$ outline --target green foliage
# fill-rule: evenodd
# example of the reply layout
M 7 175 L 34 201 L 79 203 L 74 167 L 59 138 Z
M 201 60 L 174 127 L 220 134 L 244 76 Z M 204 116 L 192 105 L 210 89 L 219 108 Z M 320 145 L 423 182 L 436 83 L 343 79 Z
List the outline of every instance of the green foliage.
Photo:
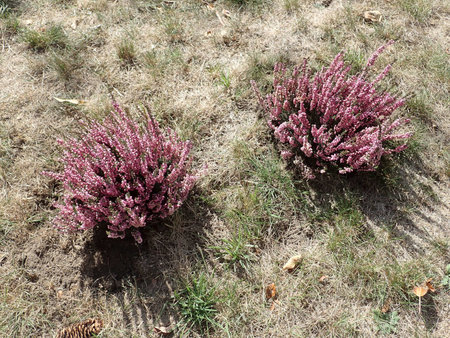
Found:
M 52 47 L 57 48 L 66 48 L 68 45 L 68 39 L 62 27 L 58 25 L 53 25 L 41 32 L 33 30 L 25 30 L 23 34 L 23 40 L 28 44 L 29 48 L 35 51 L 39 52 L 43 52 Z
M 416 20 L 421 23 L 426 22 L 430 17 L 432 13 L 432 6 L 431 1 L 427 0 L 399 0 L 399 6 Z
M 400 319 L 397 311 L 395 311 L 384 313 L 379 310 L 375 310 L 374 313 L 374 319 L 376 324 L 379 331 L 384 334 L 388 334 L 395 333 L 396 331 L 397 325 Z
M 432 109 L 430 103 L 430 99 L 429 94 L 425 91 L 421 91 L 415 95 L 410 99 L 406 103 L 406 107 L 410 114 L 419 118 L 424 121 L 429 121 L 432 116 Z
M 203 333 L 208 332 L 215 326 L 219 326 L 215 319 L 217 312 L 216 306 L 220 301 L 220 300 L 216 292 L 216 287 L 211 286 L 205 274 L 201 273 L 200 275 L 194 276 L 189 280 L 184 280 L 183 283 L 182 288 L 174 293 L 175 304 L 181 317 L 181 322 L 178 326 L 182 336 L 188 331 L 192 329 L 197 329 Z
M 13 35 L 18 34 L 21 30 L 21 26 L 19 21 L 15 15 L 7 15 L 3 22 L 4 26 L 4 31 L 9 35 Z
M 249 263 L 255 259 L 255 256 L 253 252 L 257 245 L 252 244 L 257 238 L 245 222 L 244 224 L 239 224 L 236 228 L 231 231 L 231 238 L 221 240 L 221 244 L 216 246 L 212 246 L 211 249 L 215 250 L 217 256 L 224 260 L 227 268 L 231 267 L 235 272 L 237 267 L 247 270 Z
M 336 205 L 333 209 L 333 215 L 331 220 L 334 224 L 334 227 L 329 234 L 328 247 L 332 253 L 341 259 L 355 259 L 355 254 L 356 245 L 365 243 L 369 240 L 373 239 L 373 233 L 365 227 L 364 217 L 358 207 L 354 198 L 351 197 L 338 200 Z
M 450 290 L 450 265 L 449 263 L 446 267 L 446 273 L 444 277 L 441 282 L 441 283 L 443 286 L 447 286 L 447 289 Z
M 363 69 L 366 63 L 366 57 L 364 53 L 359 50 L 353 49 L 349 49 L 344 55 L 344 60 L 352 66 L 351 71 L 350 69 L 350 74 L 353 75 L 360 73 Z
M 229 72 L 223 71 L 221 71 L 219 76 L 219 80 L 220 82 L 227 90 L 230 89 L 231 84 L 231 80 Z

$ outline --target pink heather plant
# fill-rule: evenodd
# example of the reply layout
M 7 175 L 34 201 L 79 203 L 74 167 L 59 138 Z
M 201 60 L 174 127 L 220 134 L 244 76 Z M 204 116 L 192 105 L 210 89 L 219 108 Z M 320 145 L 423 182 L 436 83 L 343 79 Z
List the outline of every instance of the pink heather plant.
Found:
M 124 238 L 128 228 L 138 244 L 143 242 L 139 230 L 154 218 L 162 219 L 171 214 L 181 206 L 198 177 L 190 173 L 191 161 L 189 154 L 192 143 L 180 141 L 175 133 L 170 129 L 164 134 L 155 120 L 147 114 L 146 128 L 141 128 L 114 103 L 114 112 L 102 123 L 91 121 L 82 125 L 86 128 L 86 133 L 80 140 L 58 141 L 65 149 L 61 160 L 64 166 L 62 173 L 46 172 L 43 173 L 61 182 L 64 189 L 62 203 L 56 203 L 59 213 L 55 220 L 56 227 L 64 231 L 87 230 L 101 224 L 106 225 L 109 238 Z
M 390 64 L 371 83 L 367 79 L 367 73 L 383 50 L 394 42 L 390 41 L 387 45 L 380 47 L 369 59 L 366 66 L 360 74 L 349 77 L 350 66 L 344 66 L 343 53 L 338 54 L 328 68 L 324 68 L 312 77 L 306 59 L 301 68 L 295 67 L 291 76 L 286 76 L 286 67 L 282 64 L 275 65 L 274 71 L 273 92 L 263 99 L 253 80 L 252 85 L 262 106 L 269 114 L 268 126 L 274 131 L 274 135 L 282 144 L 282 158 L 294 158 L 294 163 L 299 166 L 307 178 L 314 178 L 317 171 L 322 173 L 334 167 L 342 174 L 358 171 L 374 171 L 379 164 L 382 155 L 403 151 L 407 144 L 401 144 L 394 148 L 388 148 L 391 143 L 386 141 L 408 139 L 412 133 L 393 134 L 396 128 L 410 120 L 398 119 L 392 122 L 389 118 L 396 109 L 403 105 L 405 101 L 378 89 L 377 85 L 386 76 L 390 69 Z

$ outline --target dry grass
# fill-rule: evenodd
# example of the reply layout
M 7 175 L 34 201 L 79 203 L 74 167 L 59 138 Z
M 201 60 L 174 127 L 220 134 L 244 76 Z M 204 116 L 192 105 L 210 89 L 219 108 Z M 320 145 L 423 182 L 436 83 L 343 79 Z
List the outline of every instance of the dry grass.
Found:
M 154 327 L 175 327 L 175 337 L 183 332 L 193 336 L 285 337 L 292 336 L 371 336 L 395 333 L 400 336 L 445 336 L 449 330 L 449 293 L 443 288 L 423 299 L 421 315 L 412 287 L 430 277 L 438 287 L 449 261 L 449 178 L 450 174 L 448 97 L 450 70 L 448 50 L 450 6 L 444 2 L 416 0 L 374 1 L 217 0 L 208 6 L 202 1 L 92 0 L 41 0 L 37 1 L 0 1 L 0 239 L 0 335 L 5 337 L 52 336 L 60 328 L 93 316 L 104 320 L 105 326 L 100 337 L 152 336 Z M 56 138 L 77 134 L 77 120 L 86 117 L 102 118 L 109 110 L 110 94 L 133 111 L 135 105 L 148 104 L 162 125 L 174 128 L 183 138 L 193 140 L 197 166 L 208 163 L 208 172 L 183 208 L 172 217 L 148 231 L 145 243 L 138 247 L 128 241 L 107 240 L 98 233 L 63 236 L 51 228 L 52 203 L 62 191 L 40 172 L 58 168 L 59 150 L 55 144 Z M 410 99 L 400 114 L 411 117 L 415 133 L 408 151 L 398 157 L 386 160 L 378 173 L 351 177 L 324 177 L 307 184 L 280 160 L 248 82 L 254 78 L 265 91 L 270 89 L 272 63 L 280 60 L 293 66 L 307 56 L 315 69 L 327 64 L 340 49 L 347 52 L 346 60 L 358 68 L 373 50 L 391 38 L 397 41 L 381 58 L 376 66 L 380 70 L 387 61 L 394 64 L 387 82 Z M 264 294 L 264 287 L 276 283 L 279 303 L 272 312 Z M 287 258 L 300 253 L 304 261 L 291 275 L 281 270 Z M 365 23 L 361 16 L 365 9 L 381 11 L 384 20 L 378 24 Z M 55 102 L 54 97 L 84 99 L 87 104 L 77 106 Z M 391 308 L 387 315 L 379 311 L 388 300 Z

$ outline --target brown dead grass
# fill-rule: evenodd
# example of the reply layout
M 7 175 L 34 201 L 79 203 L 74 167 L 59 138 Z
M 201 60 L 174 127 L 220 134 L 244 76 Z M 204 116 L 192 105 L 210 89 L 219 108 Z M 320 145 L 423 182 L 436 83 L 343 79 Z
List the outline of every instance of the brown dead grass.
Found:
M 318 1 L 251 1 L 242 6 L 235 1 L 217 1 L 212 3 L 220 18 L 201 1 L 58 1 L 21 1 L 13 10 L 23 29 L 44 30 L 56 23 L 62 26 L 70 41 L 67 49 L 38 54 L 27 48 L 21 33 L 11 34 L 4 19 L 0 19 L 0 160 L 0 277 L 1 281 L 0 332 L 2 336 L 52 336 L 58 328 L 92 317 L 102 318 L 105 324 L 102 337 L 152 336 L 153 327 L 175 325 L 180 319 L 171 299 L 181 280 L 204 270 L 223 300 L 217 306 L 219 327 L 212 336 L 273 337 L 302 336 L 375 336 L 379 330 L 372 311 L 381 308 L 386 297 L 391 297 L 401 319 L 395 328 L 398 336 L 445 336 L 449 330 L 449 294 L 443 290 L 425 300 L 425 310 L 420 316 L 411 288 L 431 275 L 438 284 L 449 261 L 449 189 L 448 57 L 450 8 L 441 1 L 431 1 L 431 10 L 422 23 L 396 1 L 332 1 L 327 8 Z M 277 164 L 284 178 L 264 180 L 247 158 L 257 158 L 268 166 L 278 159 L 248 82 L 254 77 L 263 86 L 270 83 L 272 63 L 279 59 L 294 65 L 307 56 L 315 68 L 329 62 L 338 50 L 353 50 L 367 57 L 375 48 L 392 38 L 397 40 L 378 64 L 393 62 L 393 71 L 389 78 L 402 94 L 417 95 L 426 90 L 425 108 L 403 109 L 400 114 L 412 114 L 416 135 L 410 151 L 388 163 L 381 175 L 352 179 L 325 179 L 307 184 L 295 178 L 289 170 Z M 182 210 L 147 233 L 147 242 L 138 248 L 132 242 L 107 240 L 97 233 L 62 236 L 51 228 L 52 202 L 60 192 L 49 179 L 40 175 L 41 171 L 58 168 L 56 138 L 77 134 L 77 120 L 86 116 L 102 118 L 109 110 L 110 93 L 125 106 L 132 108 L 139 103 L 149 104 L 158 120 L 194 142 L 198 167 L 208 164 L 208 172 Z M 214 249 L 247 223 L 259 229 L 258 239 L 253 240 L 247 269 L 233 269 Z M 302 194 L 294 210 L 275 193 L 270 211 L 281 214 L 280 220 L 264 209 L 267 198 L 260 194 L 287 180 L 293 182 Z M 349 213 L 338 219 L 340 199 L 348 199 L 364 221 L 348 227 Z M 125 68 L 117 53 L 117 46 L 126 39 L 133 42 L 135 57 Z M 273 282 L 277 285 L 280 304 L 271 312 L 264 299 L 264 287 Z M 350 232 L 362 223 L 375 237 L 337 237 L 339 226 Z M 280 270 L 290 255 L 303 254 L 303 263 L 292 275 Z M 77 66 L 68 69 L 70 76 L 62 77 L 51 61 L 54 53 Z M 364 23 L 360 15 L 369 8 L 381 11 L 384 18 L 380 25 Z M 53 97 L 86 99 L 86 106 L 69 106 L 56 102 Z M 244 212 L 246 223 L 232 217 L 234 211 Z M 229 77 L 228 88 L 219 80 L 222 73 Z M 317 280 L 324 275 L 330 276 L 324 285 Z M 231 17 L 223 15 L 222 9 L 230 10 Z M 420 6 L 421 1 L 408 1 Z

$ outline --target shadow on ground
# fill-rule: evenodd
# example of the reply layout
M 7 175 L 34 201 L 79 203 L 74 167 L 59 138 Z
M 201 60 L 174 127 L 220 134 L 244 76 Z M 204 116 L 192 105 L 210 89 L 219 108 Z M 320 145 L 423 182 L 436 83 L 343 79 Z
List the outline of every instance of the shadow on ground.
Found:
M 331 205 L 336 201 L 348 195 L 354 196 L 358 201 L 358 205 L 362 213 L 376 226 L 389 231 L 394 238 L 398 239 L 402 246 L 409 252 L 413 254 L 423 254 L 425 250 L 424 244 L 428 244 L 434 240 L 433 236 L 423 227 L 418 226 L 418 219 L 423 224 L 427 224 L 427 228 L 445 232 L 444 213 L 448 210 L 448 206 L 440 200 L 433 192 L 432 186 L 428 183 L 421 182 L 423 178 L 429 178 L 428 182 L 433 181 L 426 166 L 417 156 L 412 160 L 387 159 L 382 162 L 377 172 L 364 172 L 351 174 L 344 176 L 333 174 L 319 176 L 308 183 L 308 187 L 313 193 L 312 202 L 318 210 L 331 210 Z M 434 215 L 433 219 L 428 215 Z
M 204 245 L 204 232 L 210 221 L 210 210 L 196 197 L 192 196 L 174 215 L 161 222 L 150 224 L 147 229 L 142 231 L 143 243 L 138 245 L 131 236 L 123 240 L 108 238 L 103 229 L 98 229 L 93 233 L 92 240 L 86 241 L 84 249 L 84 258 L 81 268 L 81 272 L 84 277 L 82 288 L 89 288 L 95 290 L 104 290 L 115 296 L 122 311 L 122 317 L 127 327 L 139 327 L 138 331 L 149 332 L 156 326 L 163 324 L 168 325 L 172 324 L 176 314 L 171 308 L 172 296 L 180 277 L 180 273 L 196 263 Z

